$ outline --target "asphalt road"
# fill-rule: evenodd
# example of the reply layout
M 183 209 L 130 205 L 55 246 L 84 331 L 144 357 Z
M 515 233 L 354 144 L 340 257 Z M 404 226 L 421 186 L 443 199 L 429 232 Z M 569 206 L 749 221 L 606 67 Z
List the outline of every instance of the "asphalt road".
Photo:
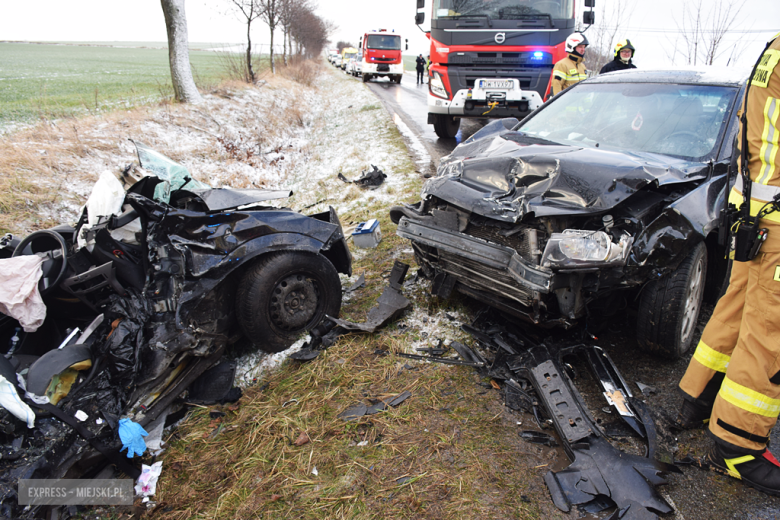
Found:
M 713 309 L 713 305 L 706 305 L 701 315 L 692 348 L 682 359 L 675 361 L 663 361 L 641 350 L 636 343 L 635 332 L 636 316 L 629 311 L 616 313 L 612 324 L 599 331 L 594 342 L 607 351 L 636 395 L 643 395 L 635 383 L 640 382 L 653 388 L 653 392 L 643 397 L 655 417 L 661 446 L 668 456 L 679 460 L 690 454 L 696 457 L 704 455 L 710 443 L 705 430 L 678 432 L 667 428 L 669 421 L 675 417 L 681 400 L 677 390 L 678 383 L 683 375 L 703 329 Z M 780 519 L 780 500 L 754 490 L 729 477 L 692 467 L 683 466 L 681 474 L 668 476 L 668 484 L 657 489 L 676 510 L 663 518 L 706 520 L 716 518 L 753 519 Z M 427 125 L 427 85 L 416 85 L 414 72 L 407 72 L 399 85 L 384 78 L 370 81 L 367 86 L 374 92 L 397 122 L 402 121 L 411 131 L 427 152 L 426 164 L 420 166 L 420 174 L 434 175 L 440 158 L 453 151 L 454 147 L 484 126 L 488 120 L 467 119 L 462 121 L 461 129 L 454 140 L 438 139 L 431 125 Z M 588 387 L 589 376 L 576 383 L 598 423 L 619 433 L 621 424 L 610 412 L 599 391 Z M 624 450 L 641 452 L 645 449 L 627 436 L 619 435 L 613 438 Z M 771 434 L 770 449 L 776 456 L 780 456 L 780 427 L 776 427 Z M 581 516 L 575 511 L 573 518 L 599 518 L 598 514 Z M 421 155 L 419 147 L 410 146 L 411 153 Z M 561 468 L 569 464 L 563 459 Z

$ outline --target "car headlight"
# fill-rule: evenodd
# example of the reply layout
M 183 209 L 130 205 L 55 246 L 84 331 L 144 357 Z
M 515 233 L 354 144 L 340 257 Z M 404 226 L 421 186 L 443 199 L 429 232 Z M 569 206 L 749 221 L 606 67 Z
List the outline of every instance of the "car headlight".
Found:
M 444 86 L 443 82 L 439 73 L 434 71 L 432 77 L 429 82 L 429 87 L 432 94 L 438 97 L 445 99 L 449 99 L 448 93 Z
M 576 230 L 568 229 L 561 233 L 553 233 L 547 243 L 541 261 L 542 267 L 584 267 L 614 265 L 624 265 L 628 257 L 633 241 L 633 237 L 627 234 L 622 235 L 617 244 L 613 242 L 611 236 L 602 231 Z

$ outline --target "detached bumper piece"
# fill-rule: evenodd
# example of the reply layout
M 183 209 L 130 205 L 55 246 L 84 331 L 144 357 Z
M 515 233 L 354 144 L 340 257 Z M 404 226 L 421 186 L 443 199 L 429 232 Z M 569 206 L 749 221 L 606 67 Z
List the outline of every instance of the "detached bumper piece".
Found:
M 570 512 L 575 505 L 590 514 L 616 507 L 613 517 L 625 520 L 639 520 L 658 519 L 657 514 L 669 513 L 673 509 L 656 493 L 655 486 L 667 483 L 662 477 L 663 472 L 680 472 L 677 467 L 654 459 L 656 440 L 655 427 L 643 403 L 635 399 L 613 362 L 601 348 L 591 345 L 557 346 L 549 342 L 541 344 L 528 337 L 517 326 L 482 315 L 473 325 L 464 327 L 482 346 L 495 353 L 493 360 L 486 359 L 485 368 L 488 376 L 506 381 L 507 405 L 534 413 L 539 421 L 539 406 L 552 423 L 572 464 L 562 471 L 546 473 L 545 481 L 555 505 L 564 512 Z M 575 356 L 587 363 L 608 402 L 634 431 L 648 442 L 647 457 L 627 454 L 611 445 L 589 413 L 587 407 L 566 371 L 564 358 Z M 521 395 L 515 406 L 510 405 L 509 390 Z M 525 392 L 531 388 L 538 397 L 533 399 Z M 525 438 L 534 432 L 522 432 L 521 437 Z M 517 381 L 526 381 L 525 387 Z

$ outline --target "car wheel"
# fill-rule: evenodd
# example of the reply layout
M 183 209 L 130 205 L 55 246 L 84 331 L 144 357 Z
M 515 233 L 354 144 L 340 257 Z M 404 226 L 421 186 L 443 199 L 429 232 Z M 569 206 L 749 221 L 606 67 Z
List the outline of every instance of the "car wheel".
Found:
M 450 116 L 436 114 L 434 120 L 434 130 L 438 137 L 444 139 L 452 139 L 456 136 L 460 126 L 460 120 Z
M 667 359 L 678 359 L 690 348 L 701 308 L 707 269 L 707 252 L 704 244 L 700 242 L 675 271 L 657 280 L 650 282 L 643 288 L 638 311 L 637 330 L 637 338 L 640 346 Z
M 398 84 L 400 84 L 402 80 L 402 76 L 400 75 L 399 75 L 395 77 L 395 82 Z
M 337 271 L 330 261 L 321 255 L 296 251 L 275 253 L 261 258 L 244 274 L 236 296 L 236 311 L 239 324 L 246 337 L 264 351 L 279 352 L 286 349 L 306 331 L 314 327 L 327 315 L 336 317 L 341 309 L 341 286 Z
M 363 83 L 368 82 L 369 76 L 368 74 L 363 74 L 362 77 Z

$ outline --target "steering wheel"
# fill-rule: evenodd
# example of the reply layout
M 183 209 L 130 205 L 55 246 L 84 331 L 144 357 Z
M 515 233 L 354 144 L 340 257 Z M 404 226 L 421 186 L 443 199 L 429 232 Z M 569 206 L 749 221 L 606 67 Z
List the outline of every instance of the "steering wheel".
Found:
M 67 270 L 67 245 L 64 239 L 59 233 L 49 230 L 42 230 L 31 233 L 21 241 L 13 252 L 12 257 L 40 253 L 31 247 L 29 252 L 25 254 L 25 249 L 29 246 L 36 240 L 46 237 L 54 240 L 58 243 L 59 249 L 46 251 L 42 265 L 42 276 L 39 282 L 39 291 L 42 296 L 53 290 L 63 279 Z

